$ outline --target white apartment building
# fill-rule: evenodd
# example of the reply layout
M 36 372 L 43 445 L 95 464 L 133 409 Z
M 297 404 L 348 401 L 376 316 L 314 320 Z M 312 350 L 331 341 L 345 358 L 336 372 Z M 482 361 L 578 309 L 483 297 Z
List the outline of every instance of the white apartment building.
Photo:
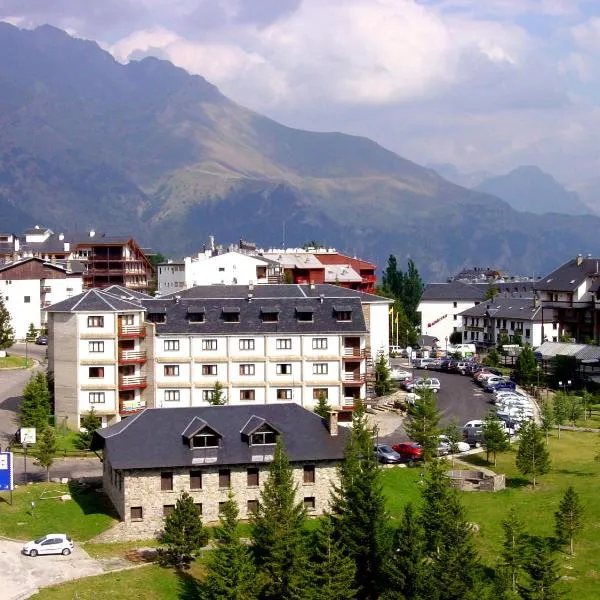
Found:
M 0 294 L 11 316 L 11 324 L 14 330 L 16 339 L 24 339 L 32 323 L 36 329 L 43 329 L 46 324 L 46 314 L 43 310 L 50 305 L 71 297 L 80 294 L 83 288 L 83 280 L 80 273 L 73 273 L 63 265 L 50 263 L 38 258 L 27 258 L 0 265 Z
M 310 409 L 322 393 L 332 405 L 349 412 L 357 398 L 365 399 L 371 392 L 374 355 L 380 350 L 387 352 L 389 299 L 325 284 L 311 286 L 289 285 L 253 286 L 204 286 L 192 288 L 167 298 L 152 298 L 117 287 L 91 291 L 49 308 L 49 368 L 54 375 L 57 419 L 76 427 L 82 414 L 94 406 L 106 426 L 144 407 L 190 407 L 207 405 L 219 381 L 228 404 L 295 402 Z

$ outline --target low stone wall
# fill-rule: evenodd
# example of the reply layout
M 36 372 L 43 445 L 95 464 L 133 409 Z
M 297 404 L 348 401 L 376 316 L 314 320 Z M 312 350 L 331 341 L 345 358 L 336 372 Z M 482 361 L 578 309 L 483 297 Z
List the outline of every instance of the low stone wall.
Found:
M 499 491 L 505 489 L 505 474 L 495 475 L 489 475 L 481 471 L 471 470 L 451 470 L 446 473 L 451 480 L 453 487 L 462 491 Z

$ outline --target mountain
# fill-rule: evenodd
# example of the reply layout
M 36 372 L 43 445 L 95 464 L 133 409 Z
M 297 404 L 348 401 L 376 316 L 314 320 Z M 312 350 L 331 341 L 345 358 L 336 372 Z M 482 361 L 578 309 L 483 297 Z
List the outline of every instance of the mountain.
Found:
M 496 196 L 506 201 L 516 210 L 538 214 L 554 213 L 576 215 L 582 215 L 591 213 L 589 208 L 579 197 L 577 193 L 568 190 L 551 176 L 536 166 L 521 166 L 506 174 L 486 179 L 473 188 L 478 191 Z
M 569 184 L 569 187 L 575 192 L 588 208 L 591 213 L 596 214 L 600 214 L 600 178 L 596 177 L 595 178 L 579 181 Z
M 462 172 L 454 165 L 450 163 L 432 163 L 425 166 L 431 169 L 443 178 L 462 187 L 473 188 L 486 179 L 492 176 L 488 171 L 478 171 L 466 173 Z
M 578 252 L 600 252 L 599 219 L 552 214 L 538 215 L 518 212 L 498 198 L 452 184 L 432 171 L 405 159 L 367 139 L 338 133 L 316 133 L 289 128 L 232 102 L 204 78 L 191 75 L 168 62 L 150 58 L 122 66 L 93 42 L 69 37 L 64 31 L 47 26 L 28 32 L 0 22 L 0 55 L 12 59 L 0 61 L 0 222 L 5 223 L 10 210 L 13 230 L 36 223 L 62 230 L 80 230 L 91 227 L 115 234 L 128 234 L 172 257 L 197 251 L 211 233 L 225 243 L 242 237 L 266 246 L 298 246 L 313 238 L 374 261 L 383 268 L 390 252 L 403 264 L 410 255 L 425 278 L 440 278 L 465 266 L 492 265 L 520 273 L 544 273 Z

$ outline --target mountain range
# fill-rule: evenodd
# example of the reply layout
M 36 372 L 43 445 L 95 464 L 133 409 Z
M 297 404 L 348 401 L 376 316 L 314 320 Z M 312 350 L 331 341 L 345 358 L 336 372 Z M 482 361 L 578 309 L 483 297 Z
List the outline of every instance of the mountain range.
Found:
M 317 133 L 289 128 L 234 103 L 206 80 L 153 57 L 121 65 L 94 42 L 73 38 L 50 25 L 27 31 L 0 22 L 0 98 L 0 229 L 18 230 L 36 223 L 61 231 L 93 228 L 113 234 L 127 233 L 167 255 L 176 256 L 195 252 L 211 234 L 224 243 L 243 237 L 264 246 L 298 246 L 312 239 L 376 262 L 382 269 L 390 252 L 403 264 L 411 256 L 426 279 L 441 278 L 467 265 L 493 266 L 519 273 L 544 273 L 579 252 L 600 252 L 598 217 L 521 213 L 499 198 L 451 183 L 433 171 L 397 155 L 368 139 L 339 133 Z

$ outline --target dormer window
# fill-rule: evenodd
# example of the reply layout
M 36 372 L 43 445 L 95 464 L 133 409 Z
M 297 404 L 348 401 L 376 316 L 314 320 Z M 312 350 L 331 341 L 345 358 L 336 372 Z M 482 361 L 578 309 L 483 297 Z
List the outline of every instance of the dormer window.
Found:
M 222 312 L 222 317 L 224 322 L 231 323 L 240 323 L 240 311 L 239 307 L 223 307 Z
M 250 445 L 263 445 L 276 444 L 276 432 L 270 430 L 266 431 L 259 431 L 251 435 L 250 440 Z
M 157 324 L 163 324 L 167 322 L 166 308 L 162 307 L 158 307 L 154 308 L 149 308 L 146 317 L 147 321 Z
M 314 322 L 314 312 L 312 308 L 308 307 L 296 307 L 296 314 L 298 322 Z
M 338 322 L 352 322 L 352 308 L 348 306 L 334 306 L 334 311 L 335 317 Z
M 192 436 L 191 445 L 192 448 L 212 448 L 219 447 L 219 436 L 213 432 L 209 431 L 203 431 L 203 432 L 196 434 Z
M 277 323 L 279 320 L 279 310 L 275 308 L 266 308 L 262 307 L 261 310 L 261 318 L 262 322 L 269 323 Z
M 189 305 L 187 309 L 187 318 L 189 323 L 205 323 L 205 308 L 202 306 Z
M 261 417 L 253 415 L 247 422 L 241 431 L 242 437 L 251 446 L 275 445 L 279 431 L 267 422 Z
M 190 422 L 182 433 L 185 443 L 192 449 L 198 449 L 219 448 L 222 437 L 220 433 L 210 426 L 202 419 L 198 417 L 194 417 Z

